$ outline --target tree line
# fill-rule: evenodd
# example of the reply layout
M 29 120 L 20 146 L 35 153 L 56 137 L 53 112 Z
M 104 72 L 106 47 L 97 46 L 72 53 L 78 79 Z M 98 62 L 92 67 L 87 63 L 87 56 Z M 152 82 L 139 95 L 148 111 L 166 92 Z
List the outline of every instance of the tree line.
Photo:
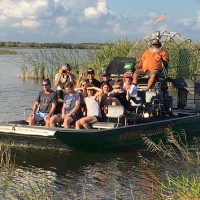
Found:
M 11 47 L 28 48 L 58 48 L 75 49 L 97 49 L 101 47 L 101 46 L 107 44 L 105 43 L 62 43 L 64 42 L 56 43 L 46 43 L 28 42 L 18 42 L 9 41 L 5 42 L 0 42 L 0 47 Z

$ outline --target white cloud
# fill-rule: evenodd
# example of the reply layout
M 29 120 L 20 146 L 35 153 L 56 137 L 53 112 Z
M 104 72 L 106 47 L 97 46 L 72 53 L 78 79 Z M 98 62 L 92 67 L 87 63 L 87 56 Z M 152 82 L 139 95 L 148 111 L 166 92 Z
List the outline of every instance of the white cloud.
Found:
M 97 5 L 96 7 L 88 7 L 84 10 L 84 14 L 85 18 L 97 19 L 102 16 L 108 14 L 108 9 L 106 4 L 106 0 L 98 0 Z
M 40 24 L 37 20 L 27 19 L 23 19 L 20 23 L 16 23 L 11 26 L 14 27 L 21 27 L 33 29 L 39 27 L 40 25 Z
M 123 36 L 125 37 L 131 33 L 126 29 L 123 29 L 119 23 L 116 23 L 112 25 L 112 30 L 113 34 Z
M 4 17 L 6 16 L 0 15 L 0 21 L 2 22 L 6 20 L 8 18 Z
M 27 18 L 36 18 L 38 14 L 39 11 L 48 7 L 48 0 L 41 0 L 23 1 L 5 0 L 3 1 L 1 1 L 0 4 L 1 15 L 7 18 L 14 18 L 18 19 Z
M 185 19 L 181 19 L 174 21 L 181 25 L 186 26 L 190 26 L 192 23 L 192 19 L 188 18 L 183 18 Z
M 194 27 L 193 28 L 194 30 L 198 30 L 199 32 L 200 28 L 200 10 L 197 14 L 196 22 Z
M 112 10 L 108 7 L 113 4 L 106 0 L 0 0 L 0 20 L 1 34 L 8 35 L 8 40 L 45 41 L 51 42 L 56 41 L 91 42 L 97 41 L 116 40 L 120 39 L 124 37 L 132 38 L 136 35 L 143 35 L 151 31 L 153 26 L 152 25 L 154 20 L 158 15 L 154 13 L 151 13 L 145 16 L 139 15 L 134 12 L 132 14 L 123 12 L 126 8 L 118 10 Z M 200 18 L 199 23 L 200 25 Z
M 64 29 L 67 25 L 67 18 L 64 16 L 60 16 L 56 18 L 56 22 L 59 26 L 60 28 Z

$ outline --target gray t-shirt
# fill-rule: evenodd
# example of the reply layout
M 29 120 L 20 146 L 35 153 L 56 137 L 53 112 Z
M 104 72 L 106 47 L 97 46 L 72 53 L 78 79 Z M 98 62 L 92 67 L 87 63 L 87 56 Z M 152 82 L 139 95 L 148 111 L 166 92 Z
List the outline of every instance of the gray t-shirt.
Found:
M 39 111 L 43 113 L 49 113 L 51 109 L 52 103 L 57 103 L 57 96 L 56 91 L 55 93 L 52 89 L 50 92 L 50 94 L 47 94 L 43 91 L 39 92 L 38 97 L 37 95 L 36 102 L 40 103 L 39 104 Z
M 65 109 L 65 113 L 69 113 L 75 106 L 76 105 L 76 101 L 80 101 L 80 94 L 77 92 L 76 91 L 73 95 L 67 94 L 65 95 L 64 100 L 65 105 L 66 103 Z

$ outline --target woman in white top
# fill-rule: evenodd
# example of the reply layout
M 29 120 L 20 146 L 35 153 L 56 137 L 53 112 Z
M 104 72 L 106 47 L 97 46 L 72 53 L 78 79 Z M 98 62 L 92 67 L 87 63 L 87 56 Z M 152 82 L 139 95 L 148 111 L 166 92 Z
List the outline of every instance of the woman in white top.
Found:
M 102 121 L 102 117 L 101 113 L 100 104 L 98 100 L 97 95 L 95 95 L 96 90 L 95 92 L 96 87 L 94 87 L 90 84 L 88 84 L 86 88 L 87 93 L 87 97 L 84 98 L 85 103 L 86 105 L 87 113 L 86 117 L 84 117 L 80 119 L 76 122 L 76 129 L 79 129 L 83 127 L 85 129 L 89 129 L 91 128 L 90 125 L 91 124 L 98 121 Z

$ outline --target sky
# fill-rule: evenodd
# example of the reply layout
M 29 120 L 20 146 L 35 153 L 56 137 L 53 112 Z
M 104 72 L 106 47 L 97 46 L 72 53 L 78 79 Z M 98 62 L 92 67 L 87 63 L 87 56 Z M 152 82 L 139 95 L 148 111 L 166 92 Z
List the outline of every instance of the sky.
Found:
M 0 0 L 0 41 L 36 42 L 48 42 L 81 43 L 94 42 L 115 42 L 123 39 L 134 40 L 138 40 L 155 31 L 161 31 L 178 32 L 182 35 L 195 41 L 200 41 L 200 0 Z M 166 16 L 163 20 L 156 24 L 154 22 L 161 15 Z

